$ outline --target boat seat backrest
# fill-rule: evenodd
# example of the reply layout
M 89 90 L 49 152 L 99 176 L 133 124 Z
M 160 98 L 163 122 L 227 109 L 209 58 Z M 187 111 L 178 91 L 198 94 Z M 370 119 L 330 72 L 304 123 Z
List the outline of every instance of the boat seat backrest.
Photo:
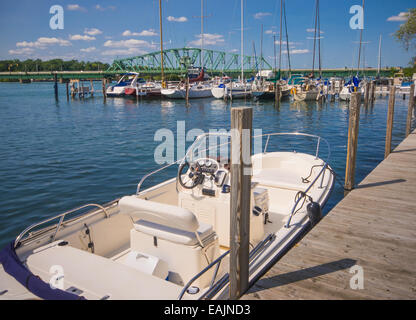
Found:
M 119 208 L 122 213 L 130 216 L 137 221 L 142 220 L 168 227 L 194 233 L 199 229 L 200 225 L 195 215 L 191 211 L 177 206 L 159 203 L 157 202 L 141 199 L 135 196 L 125 196 L 119 200 Z

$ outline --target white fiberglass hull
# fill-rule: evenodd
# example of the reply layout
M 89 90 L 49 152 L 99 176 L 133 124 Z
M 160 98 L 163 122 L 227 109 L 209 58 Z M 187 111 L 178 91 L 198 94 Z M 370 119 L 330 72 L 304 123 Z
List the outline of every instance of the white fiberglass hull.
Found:
M 198 88 L 191 87 L 189 90 L 188 98 L 191 99 L 204 98 L 208 98 L 213 96 L 211 90 L 212 89 L 208 87 Z M 174 99 L 185 99 L 186 97 L 186 90 L 184 89 L 178 89 L 174 88 L 172 89 L 163 89 L 161 90 L 161 94 L 167 98 Z
M 59 287 L 62 295 L 76 299 L 196 299 L 206 296 L 215 299 L 224 298 L 226 284 L 215 291 L 211 283 L 216 268 L 215 259 L 224 259 L 214 280 L 219 284 L 221 279 L 227 275 L 228 251 L 230 236 L 229 193 L 218 190 L 209 196 L 203 196 L 202 188 L 213 184 L 207 176 L 201 186 L 191 190 L 177 189 L 176 179 L 171 179 L 131 196 L 126 196 L 103 206 L 91 205 L 95 209 L 65 221 L 63 225 L 50 225 L 28 235 L 29 228 L 15 240 L 17 259 L 24 262 L 29 271 L 41 277 L 37 281 L 43 281 L 47 292 L 35 291 L 41 296 L 47 297 L 56 294 L 58 289 L 48 289 L 49 282 Z M 255 246 L 256 253 L 250 261 L 249 280 L 254 281 L 260 277 L 303 237 L 316 223 L 306 208 L 311 201 L 323 208 L 333 188 L 334 175 L 325 162 L 314 155 L 292 152 L 269 152 L 253 155 L 253 180 L 255 186 L 252 190 L 251 206 L 258 206 L 259 214 L 250 213 L 250 242 Z M 20 284 L 10 273 L 9 267 L 0 265 L 0 282 L 4 291 L 0 299 L 35 299 L 40 298 Z M 50 270 L 62 270 L 61 282 L 56 283 L 56 272 Z M 186 290 L 190 286 L 197 288 L 194 294 Z M 303 191 L 307 196 L 304 202 L 298 191 Z M 198 235 L 181 229 L 196 230 Z M 192 280 L 197 273 L 201 275 Z

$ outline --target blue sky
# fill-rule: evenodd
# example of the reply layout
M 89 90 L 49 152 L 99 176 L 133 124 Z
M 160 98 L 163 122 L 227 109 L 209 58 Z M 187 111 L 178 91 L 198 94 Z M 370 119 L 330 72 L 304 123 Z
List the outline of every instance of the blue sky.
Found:
M 159 47 L 159 29 L 158 0 L 128 0 L 120 1 L 74 0 L 68 1 L 26 0 L 2 1 L 2 9 L 0 13 L 1 42 L 0 59 L 15 58 L 21 59 L 32 58 L 50 59 L 54 58 L 88 60 L 98 60 L 111 63 L 113 59 L 138 55 L 149 52 L 157 51 Z M 415 6 L 415 0 L 367 0 L 365 9 L 364 54 L 366 66 L 377 67 L 378 39 L 382 34 L 382 66 L 406 66 L 412 56 L 416 56 L 416 52 L 407 52 L 391 37 L 405 19 L 401 13 Z M 350 29 L 349 21 L 352 16 L 349 12 L 351 5 L 361 5 L 362 0 L 321 0 L 322 59 L 323 67 L 335 67 L 356 66 L 359 36 L 359 31 Z M 204 29 L 206 48 L 231 52 L 240 52 L 240 0 L 204 0 L 204 15 L 208 16 L 205 20 Z M 199 47 L 201 0 L 162 0 L 163 6 L 164 44 L 168 49 L 186 46 Z M 278 0 L 245 0 L 245 39 L 244 46 L 245 54 L 253 54 L 253 40 L 259 55 L 261 24 L 264 28 L 263 55 L 273 64 L 273 32 L 278 32 L 280 13 L 280 5 Z M 292 66 L 296 68 L 312 67 L 313 33 L 306 31 L 314 26 L 314 0 L 287 0 L 286 6 Z M 64 9 L 64 30 L 50 30 L 49 23 L 52 16 L 49 12 L 51 5 L 61 5 Z M 283 67 L 287 65 L 286 56 L 283 57 Z

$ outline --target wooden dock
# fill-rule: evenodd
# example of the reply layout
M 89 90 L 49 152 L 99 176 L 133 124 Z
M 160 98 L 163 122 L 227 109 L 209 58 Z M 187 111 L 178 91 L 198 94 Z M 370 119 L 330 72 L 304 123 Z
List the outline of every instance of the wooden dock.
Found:
M 294 248 L 265 275 L 242 299 L 363 299 L 416 299 L 416 129 L 350 193 Z M 363 275 L 363 289 L 352 289 L 350 284 L 352 277 L 356 276 L 357 272 L 354 266 L 362 267 Z M 351 281 L 356 284 L 355 279 Z

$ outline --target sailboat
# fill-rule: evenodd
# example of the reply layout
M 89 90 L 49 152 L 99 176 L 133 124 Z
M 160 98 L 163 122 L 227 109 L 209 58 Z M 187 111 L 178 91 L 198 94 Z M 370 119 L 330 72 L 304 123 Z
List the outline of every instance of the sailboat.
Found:
M 276 72 L 277 68 L 276 63 L 276 39 L 275 35 L 273 36 L 274 52 L 274 62 L 275 60 L 274 71 L 275 69 L 274 79 L 271 79 L 270 72 L 266 78 L 262 71 L 256 76 L 256 80 L 253 86 L 253 97 L 258 100 L 275 99 L 275 86 L 278 85 L 280 86 L 280 95 L 279 99 L 288 98 L 290 94 L 291 87 L 281 77 L 282 41 L 282 22 L 283 12 L 285 18 L 286 40 L 287 44 L 288 56 L 289 70 L 290 68 L 290 57 L 288 41 L 287 24 L 286 20 L 285 5 L 283 0 L 280 0 L 280 26 L 279 57 L 279 70 L 277 75 Z M 260 58 L 263 59 L 262 53 Z M 263 37 L 263 31 L 262 34 Z
M 339 94 L 339 99 L 345 101 L 350 101 L 352 92 L 361 92 L 361 100 L 364 100 L 365 92 L 365 87 L 366 82 L 361 80 L 359 77 L 360 65 L 361 55 L 362 41 L 363 29 L 361 29 L 360 32 L 360 38 L 358 55 L 358 59 L 357 72 L 356 76 L 353 76 L 351 80 L 346 83 L 342 89 Z M 362 5 L 364 11 L 364 0 L 363 1 Z
M 303 79 L 299 84 L 294 86 L 291 90 L 291 92 L 295 101 L 301 101 L 318 100 L 321 95 L 322 88 L 321 87 L 320 80 L 318 84 L 313 79 L 314 75 L 315 59 L 315 50 L 316 46 L 317 34 L 318 32 L 318 55 L 319 69 L 320 79 L 322 78 L 321 65 L 320 39 L 320 28 L 319 5 L 319 0 L 316 0 L 315 22 L 314 43 L 313 58 L 312 71 L 309 78 Z
M 230 181 L 232 173 L 228 160 L 208 156 L 200 147 L 218 139 L 220 133 L 201 134 L 190 147 L 183 159 L 149 173 L 142 178 L 135 194 L 127 195 L 103 205 L 87 204 L 29 226 L 0 252 L 0 269 L 1 299 L 64 299 L 69 300 L 170 299 L 226 299 L 229 286 L 230 238 Z M 298 133 L 271 133 L 260 137 L 269 140 L 278 137 L 285 137 L 314 139 L 316 146 L 312 145 L 311 154 L 299 152 L 284 152 L 267 148 L 275 144 L 267 144 L 263 152 L 252 155 L 253 171 L 250 204 L 250 220 L 249 287 L 263 275 L 311 229 L 316 225 L 322 216 L 322 210 L 328 199 L 334 184 L 334 174 L 327 161 L 319 158 L 320 145 L 327 144 L 328 150 L 324 153 L 330 155 L 329 143 L 322 137 Z M 177 175 L 147 189 L 140 188 L 147 178 L 166 171 L 178 165 Z M 231 139 L 230 133 L 220 135 Z
M 207 98 L 213 96 L 211 91 L 212 85 L 210 82 L 204 82 L 205 77 L 204 60 L 204 25 L 203 23 L 204 19 L 203 12 L 204 4 L 203 0 L 201 0 L 201 63 L 200 74 L 194 78 L 187 72 L 186 78 L 187 76 L 191 84 L 188 88 L 188 99 L 201 98 Z M 177 87 L 162 89 L 161 94 L 167 98 L 176 99 L 185 99 L 187 95 L 186 83 L 182 82 Z
M 232 99 L 245 98 L 249 97 L 251 94 L 251 85 L 244 81 L 244 20 L 244 2 L 245 1 L 241 0 L 241 76 L 239 80 L 235 82 L 232 81 L 228 83 L 221 83 L 217 86 L 213 86 L 211 90 L 213 96 L 218 99 L 228 98 L 232 100 Z

